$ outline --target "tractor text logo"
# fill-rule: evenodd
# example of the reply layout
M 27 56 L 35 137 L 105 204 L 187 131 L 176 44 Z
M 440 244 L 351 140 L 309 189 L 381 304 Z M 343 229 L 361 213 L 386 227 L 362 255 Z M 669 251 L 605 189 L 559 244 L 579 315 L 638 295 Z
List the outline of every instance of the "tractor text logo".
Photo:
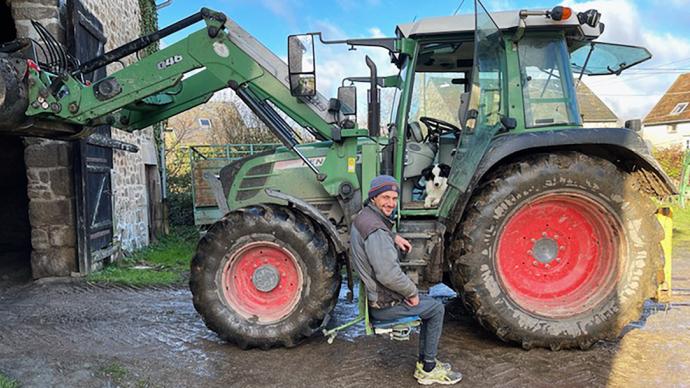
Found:
M 157 63 L 157 67 L 159 70 L 163 70 L 173 65 L 182 61 L 183 57 L 180 55 L 175 55 Z

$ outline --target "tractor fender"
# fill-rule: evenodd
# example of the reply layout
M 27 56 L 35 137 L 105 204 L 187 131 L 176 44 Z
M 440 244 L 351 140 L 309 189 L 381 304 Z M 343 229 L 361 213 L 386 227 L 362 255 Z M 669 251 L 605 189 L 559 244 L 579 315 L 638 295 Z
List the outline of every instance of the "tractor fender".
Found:
M 484 176 L 494 168 L 506 162 L 540 152 L 575 151 L 609 160 L 623 170 L 638 177 L 644 191 L 654 196 L 661 198 L 677 194 L 677 189 L 671 180 L 658 163 L 651 155 L 643 139 L 635 132 L 626 128 L 569 128 L 561 130 L 503 135 L 495 138 L 482 158 L 467 188 L 459 197 L 447 221 L 449 232 L 455 229 L 473 192 Z
M 338 235 L 334 225 L 315 207 L 305 201 L 285 193 L 268 188 L 264 190 L 268 196 L 276 199 L 283 203 L 287 203 L 288 207 L 293 208 L 312 219 L 315 222 L 326 232 L 333 243 L 336 251 L 339 255 L 346 252 L 347 248 Z

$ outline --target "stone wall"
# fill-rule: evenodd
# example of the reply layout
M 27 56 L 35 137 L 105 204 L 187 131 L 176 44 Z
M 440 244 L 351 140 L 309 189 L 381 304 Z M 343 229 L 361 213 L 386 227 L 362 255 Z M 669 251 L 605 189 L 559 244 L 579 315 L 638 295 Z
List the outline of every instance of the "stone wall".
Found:
M 27 168 L 29 207 L 29 219 L 32 227 L 31 234 L 32 251 L 31 258 L 33 278 L 39 278 L 49 276 L 68 276 L 72 272 L 77 271 L 76 250 L 75 201 L 72 162 L 72 149 L 68 143 L 63 142 L 35 139 L 26 139 L 25 144 L 25 161 Z
M 35 20 L 43 24 L 54 37 L 60 42 L 64 42 L 65 32 L 64 24 L 62 23 L 60 13 L 64 11 L 64 0 L 10 0 L 6 2 L 11 6 L 12 11 L 12 15 L 14 19 L 18 37 L 29 37 L 38 40 L 38 35 L 31 24 L 31 20 Z
M 114 236 L 120 243 L 122 248 L 126 253 L 145 246 L 149 244 L 148 199 L 143 155 L 148 136 L 152 130 L 148 129 L 134 133 L 128 133 L 121 131 L 113 130 L 113 138 L 137 145 L 141 151 L 134 153 L 115 150 L 113 156 L 112 185 L 113 192 Z

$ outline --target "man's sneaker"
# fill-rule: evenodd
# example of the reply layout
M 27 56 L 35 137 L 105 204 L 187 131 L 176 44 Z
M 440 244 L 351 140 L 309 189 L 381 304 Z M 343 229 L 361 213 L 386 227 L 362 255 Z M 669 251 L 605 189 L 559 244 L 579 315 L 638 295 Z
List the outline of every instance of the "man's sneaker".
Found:
M 415 375 L 419 384 L 424 385 L 430 385 L 435 383 L 447 385 L 459 383 L 462 379 L 462 373 L 450 370 L 446 370 L 441 364 L 437 362 L 436 366 L 431 372 L 426 372 L 422 369 L 418 378 L 416 372 Z
M 423 362 L 419 361 L 417 361 L 415 370 L 414 375 L 415 378 L 418 379 L 422 376 L 423 368 Z M 452 367 L 450 363 L 439 361 L 441 360 L 435 359 L 436 363 L 448 371 L 452 371 Z

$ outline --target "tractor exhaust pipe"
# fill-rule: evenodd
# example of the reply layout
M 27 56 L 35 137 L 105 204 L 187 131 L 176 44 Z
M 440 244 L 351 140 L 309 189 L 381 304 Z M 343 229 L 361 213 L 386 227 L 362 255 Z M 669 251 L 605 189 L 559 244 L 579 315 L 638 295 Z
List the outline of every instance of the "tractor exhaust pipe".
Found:
M 380 100 L 377 81 L 377 67 L 371 58 L 367 54 L 365 61 L 370 70 L 370 87 L 368 95 L 368 124 L 369 136 L 376 137 L 380 136 Z

